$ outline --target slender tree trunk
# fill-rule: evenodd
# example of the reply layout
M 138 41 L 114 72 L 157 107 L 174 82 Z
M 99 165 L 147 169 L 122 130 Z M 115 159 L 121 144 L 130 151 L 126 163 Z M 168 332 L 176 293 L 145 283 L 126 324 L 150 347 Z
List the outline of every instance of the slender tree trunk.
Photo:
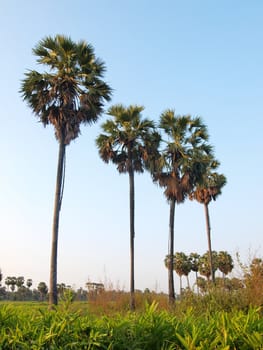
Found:
M 175 204 L 176 200 L 171 198 L 170 203 L 170 207 L 169 228 L 169 241 L 168 246 L 169 244 L 168 250 L 169 250 L 168 254 L 170 259 L 170 262 L 168 266 L 168 283 L 169 303 L 171 305 L 173 305 L 175 301 L 174 282 L 173 262 L 174 258 L 174 222 L 175 208 Z
M 134 179 L 134 171 L 132 166 L 132 162 L 130 154 L 129 155 L 129 183 L 130 215 L 130 310 L 133 311 L 135 310 L 135 289 L 134 268 L 134 248 L 135 228 L 135 224 L 134 226 L 135 218 L 135 200 Z M 129 152 L 127 153 L 130 153 L 130 149 Z
M 211 242 L 211 231 L 210 220 L 209 213 L 208 204 L 204 204 L 205 213 L 206 223 L 207 236 L 208 242 L 208 249 L 209 257 L 210 271 L 211 277 L 213 284 L 215 281 L 215 279 L 213 265 L 212 251 Z
M 190 284 L 189 279 L 189 275 L 186 275 L 187 282 L 187 286 L 190 291 Z
M 198 274 L 196 270 L 195 273 L 196 280 L 197 292 L 198 296 L 199 295 L 199 291 L 198 280 Z
M 179 275 L 180 287 L 180 297 L 182 294 L 182 275 Z
M 58 243 L 59 221 L 59 216 L 61 207 L 62 193 L 62 182 L 64 169 L 65 153 L 65 147 L 64 140 L 61 140 L 59 144 L 59 149 L 57 169 L 56 188 L 55 193 L 54 208 L 53 217 L 52 240 L 51 250 L 50 273 L 50 279 L 49 302 L 49 308 L 52 309 L 53 305 L 57 305 L 58 301 L 57 292 L 57 259 Z

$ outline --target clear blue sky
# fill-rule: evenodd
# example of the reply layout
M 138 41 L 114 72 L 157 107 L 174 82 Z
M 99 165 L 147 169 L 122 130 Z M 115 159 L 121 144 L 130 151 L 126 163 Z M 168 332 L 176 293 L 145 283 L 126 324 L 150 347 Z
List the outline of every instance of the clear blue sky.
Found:
M 137 104 L 145 106 L 144 116 L 157 121 L 162 111 L 173 107 L 178 114 L 201 115 L 208 127 L 217 158 L 221 161 L 220 171 L 226 175 L 228 182 L 217 202 L 210 205 L 213 250 L 228 250 L 233 255 L 238 251 L 245 262 L 250 253 L 262 256 L 262 191 L 263 67 L 263 2 L 259 0 L 186 1 L 170 0 L 159 1 L 137 0 L 130 1 L 108 0 L 92 1 L 82 0 L 32 1 L 0 0 L 0 60 L 1 74 L 0 97 L 1 102 L 0 173 L 0 266 L 5 277 L 11 275 L 32 278 L 34 282 L 49 281 L 49 266 L 53 204 L 58 146 L 52 128 L 43 128 L 22 100 L 19 92 L 21 80 L 26 70 L 37 68 L 31 50 L 39 40 L 47 35 L 64 34 L 75 40 L 85 39 L 94 46 L 96 54 L 105 61 L 107 68 L 105 79 L 114 89 L 112 103 Z M 99 157 L 94 142 L 105 116 L 95 126 L 82 128 L 82 135 L 68 147 L 66 181 L 60 223 L 58 281 L 83 288 L 88 280 L 104 282 L 129 289 L 129 266 L 128 177 L 117 172 L 113 165 L 105 165 Z M 167 249 L 169 207 L 160 188 L 153 184 L 148 174 L 136 176 L 136 235 L 135 244 L 136 258 L 135 269 L 136 287 L 167 291 L 167 274 L 163 262 Z M 203 207 L 197 203 L 187 202 L 176 209 L 175 234 L 175 251 L 204 253 L 207 249 Z

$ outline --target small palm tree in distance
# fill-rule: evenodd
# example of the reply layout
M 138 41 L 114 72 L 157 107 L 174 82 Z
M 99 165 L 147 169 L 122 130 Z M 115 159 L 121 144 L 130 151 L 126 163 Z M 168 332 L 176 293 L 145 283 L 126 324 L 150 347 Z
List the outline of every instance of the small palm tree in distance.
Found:
M 210 270 L 213 283 L 215 282 L 215 277 L 213 271 L 213 257 L 212 253 L 211 232 L 211 228 L 209 212 L 209 203 L 213 200 L 215 201 L 222 192 L 222 188 L 226 185 L 226 178 L 223 174 L 219 174 L 213 170 L 219 166 L 219 162 L 211 158 L 210 164 L 207 168 L 206 172 L 204 174 L 202 179 L 196 187 L 189 196 L 190 199 L 195 200 L 200 203 L 204 205 L 206 226 L 207 237 L 208 243 L 208 247 L 210 266 Z

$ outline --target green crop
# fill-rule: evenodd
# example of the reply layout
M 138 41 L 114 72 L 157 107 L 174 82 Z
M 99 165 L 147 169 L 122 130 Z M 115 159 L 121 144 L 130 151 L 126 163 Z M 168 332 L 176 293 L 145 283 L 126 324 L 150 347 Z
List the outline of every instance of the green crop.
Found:
M 24 303 L 20 306 L 10 305 L 0 305 L 0 350 L 77 350 L 81 349 L 90 350 L 100 349 L 115 350 L 178 350 L 182 349 L 189 350 L 240 350 L 263 349 L 263 320 L 258 309 L 252 308 L 247 311 L 236 311 L 228 312 L 222 311 L 197 315 L 190 309 L 178 317 L 174 313 L 166 311 L 159 311 L 156 302 L 146 306 L 143 312 L 136 313 L 116 314 L 100 317 L 90 315 L 88 311 L 78 310 L 73 311 L 68 307 L 59 307 L 55 310 L 49 312 L 46 308 Z

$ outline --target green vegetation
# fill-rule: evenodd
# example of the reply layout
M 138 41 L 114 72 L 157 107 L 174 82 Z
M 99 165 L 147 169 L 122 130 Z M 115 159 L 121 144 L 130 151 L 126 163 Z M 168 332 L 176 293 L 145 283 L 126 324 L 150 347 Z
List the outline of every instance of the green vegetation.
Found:
M 105 290 L 102 284 L 87 283 L 88 291 L 88 301 L 82 302 L 73 301 L 78 297 L 69 287 L 61 283 L 57 289 L 61 293 L 59 305 L 52 310 L 48 310 L 46 302 L 9 302 L 4 301 L 0 303 L 0 350 L 24 350 L 89 349 L 122 349 L 177 350 L 182 349 L 203 350 L 226 349 L 230 350 L 243 349 L 263 349 L 263 319 L 262 315 L 263 293 L 263 261 L 255 257 L 248 266 L 242 266 L 244 273 L 242 279 L 225 277 L 226 269 L 222 270 L 223 278 L 217 277 L 214 283 L 208 278 L 198 294 L 187 288 L 177 297 L 173 306 L 168 303 L 166 294 L 152 292 L 147 289 L 143 292 L 135 291 L 136 305 L 136 312 L 130 312 L 130 293 L 117 290 Z M 195 261 L 196 255 L 192 253 L 187 259 L 191 262 Z M 216 255 L 221 259 L 228 255 L 221 252 Z M 178 258 L 186 259 L 187 255 L 177 254 Z
M 69 304 L 63 304 L 53 311 L 48 311 L 45 306 L 36 307 L 36 305 L 0 305 L 0 350 L 41 350 L 46 349 L 51 350 L 62 349 L 101 349 L 130 350 L 141 349 L 148 350 L 203 349 L 262 349 L 263 343 L 263 320 L 260 315 L 260 309 L 251 308 L 246 312 L 238 310 L 228 312 L 222 311 L 208 312 L 197 315 L 192 308 L 183 313 L 178 314 L 158 309 L 156 302 L 145 306 L 143 312 L 119 314 L 101 317 L 90 314 L 89 309 L 81 310 L 81 304 L 78 304 L 79 309 L 74 311 Z

